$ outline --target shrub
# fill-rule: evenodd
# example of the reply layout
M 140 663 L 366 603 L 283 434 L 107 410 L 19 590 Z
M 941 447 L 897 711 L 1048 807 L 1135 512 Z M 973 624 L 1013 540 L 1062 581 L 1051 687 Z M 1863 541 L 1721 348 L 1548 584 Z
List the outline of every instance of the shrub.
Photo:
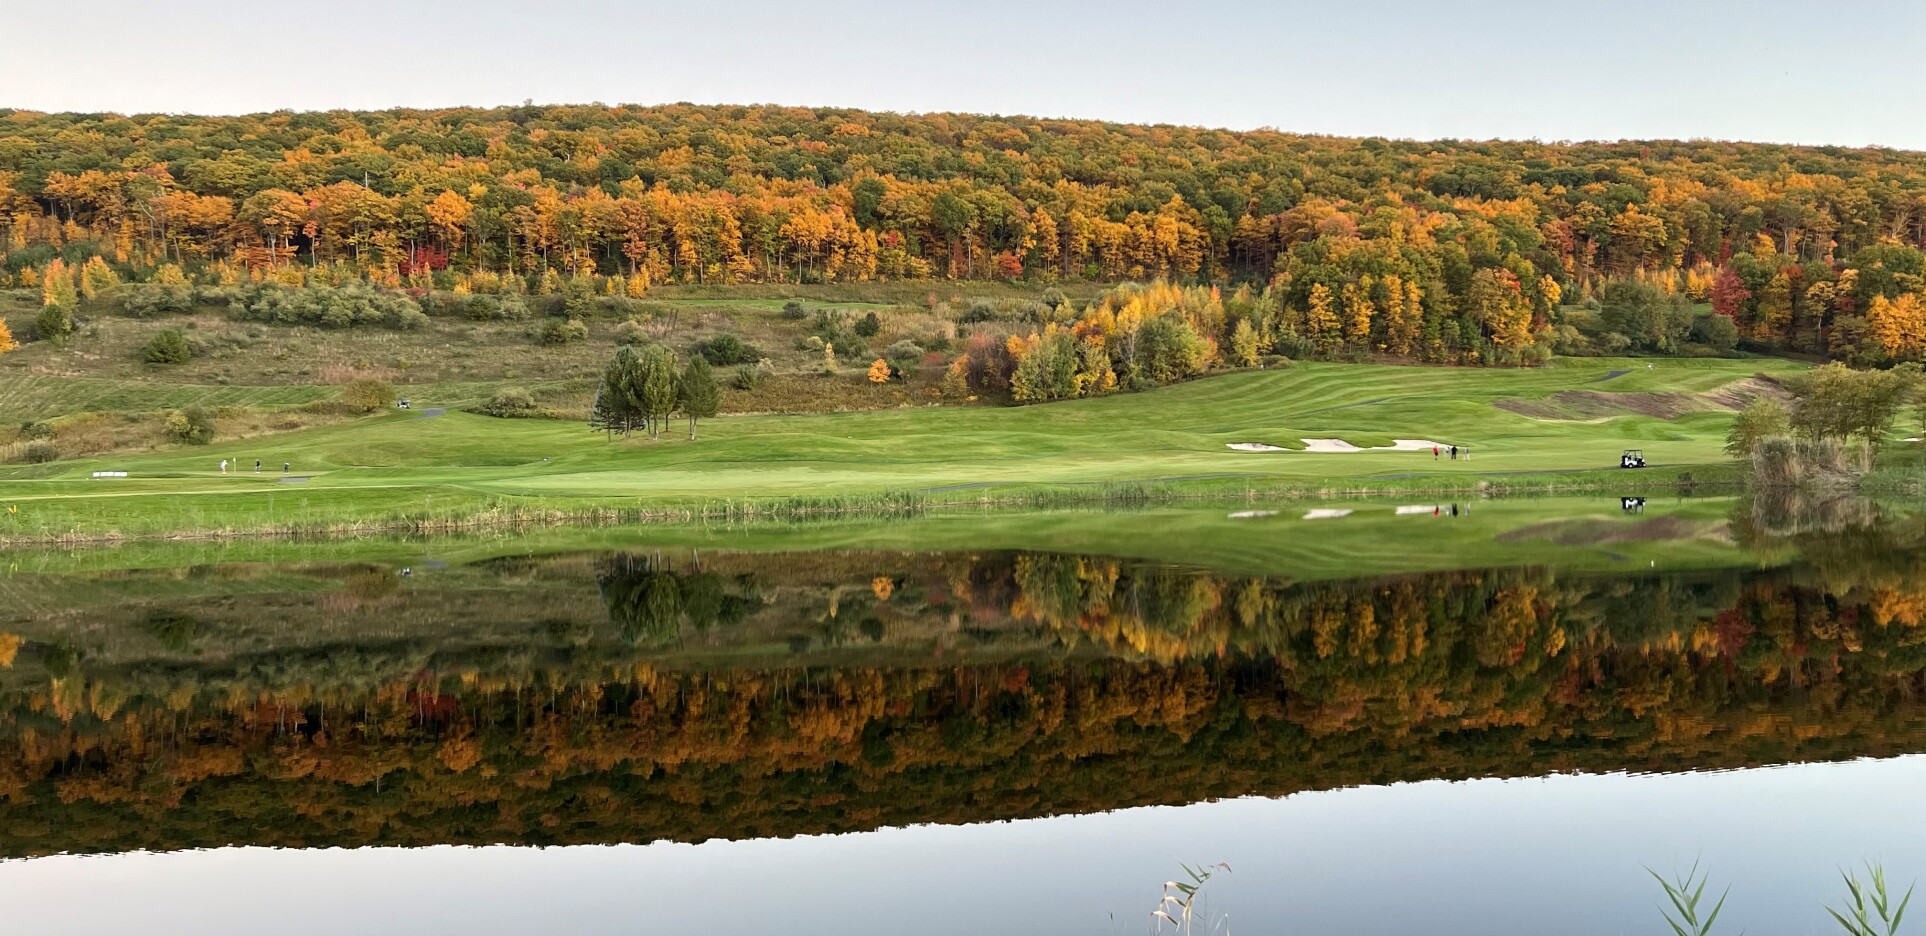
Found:
M 126 291 L 122 304 L 123 314 L 138 318 L 145 318 L 166 314 L 185 314 L 193 311 L 196 304 L 194 293 L 190 287 L 178 285 L 144 284 Z
M 264 285 L 241 291 L 230 303 L 235 315 L 241 319 L 280 324 L 302 324 L 325 328 L 380 327 L 396 330 L 413 330 L 426 324 L 428 319 L 414 300 L 399 292 L 378 289 L 369 284 L 356 282 L 338 287 L 295 287 Z
M 55 428 L 52 423 L 44 421 L 33 421 L 22 425 L 21 432 L 24 437 L 31 440 L 43 440 L 52 439 L 55 434 Z
M 529 391 L 518 387 L 507 387 L 498 390 L 474 410 L 479 413 L 499 418 L 526 418 L 540 415 L 541 411 Z
M 642 322 L 634 319 L 629 319 L 617 325 L 614 330 L 617 345 L 637 345 L 645 343 L 650 340 L 646 327 Z
M 537 339 L 540 344 L 551 346 L 559 346 L 586 339 L 589 333 L 586 324 L 574 317 L 550 322 L 539 330 Z
M 853 327 L 854 333 L 861 337 L 868 338 L 876 336 L 881 331 L 881 324 L 880 319 L 874 311 L 870 311 L 857 321 Z
M 214 438 L 215 426 L 213 413 L 203 407 L 193 406 L 181 410 L 171 411 L 165 416 L 164 425 L 169 435 L 178 441 L 193 445 L 208 445 Z
M 760 351 L 737 336 L 725 333 L 696 344 L 692 349 L 695 354 L 701 356 L 710 364 L 716 366 L 725 366 L 752 363 L 762 358 Z
M 42 464 L 54 461 L 59 458 L 59 453 L 55 445 L 46 441 L 36 441 L 26 446 L 23 455 L 26 462 L 33 464 Z
M 392 385 L 384 381 L 372 378 L 357 378 L 343 386 L 340 397 L 342 403 L 351 409 L 364 413 L 376 411 L 394 403 L 397 398 L 397 392 Z
M 182 331 L 177 328 L 167 328 L 155 333 L 143 349 L 142 356 L 146 362 L 158 364 L 181 364 L 191 359 L 192 351 Z
M 760 368 L 753 366 L 742 366 L 735 371 L 730 382 L 735 389 L 746 391 L 753 391 L 763 384 L 764 375 Z
M 884 350 L 882 357 L 896 374 L 905 375 L 913 373 L 919 366 L 925 350 L 912 341 L 905 339 L 894 343 Z
M 802 304 L 796 300 L 788 300 L 782 308 L 781 314 L 784 319 L 792 321 L 800 321 L 807 318 L 807 313 Z

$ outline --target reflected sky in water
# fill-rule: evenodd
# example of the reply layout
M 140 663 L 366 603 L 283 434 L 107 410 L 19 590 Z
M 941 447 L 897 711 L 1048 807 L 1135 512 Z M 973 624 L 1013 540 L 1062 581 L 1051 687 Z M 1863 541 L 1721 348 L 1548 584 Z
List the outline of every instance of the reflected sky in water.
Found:
M 1821 903 L 1839 899 L 1838 867 L 1878 857 L 1900 882 L 1926 872 L 1926 756 L 1671 776 L 1588 776 L 1416 783 L 961 827 L 924 826 L 845 835 L 687 845 L 314 850 L 223 849 L 165 854 L 46 858 L 0 864 L 0 893 L 19 932 L 250 933 L 264 926 L 285 934 L 464 932 L 927 934 L 1136 932 L 1178 860 L 1229 861 L 1235 872 L 1211 883 L 1212 909 L 1232 915 L 1232 932 L 1339 932 L 1365 934 L 1652 933 L 1663 929 L 1654 903 L 1662 897 L 1640 865 L 1667 871 L 1702 858 L 1717 886 L 1733 885 L 1724 932 L 1817 933 L 1828 929 Z

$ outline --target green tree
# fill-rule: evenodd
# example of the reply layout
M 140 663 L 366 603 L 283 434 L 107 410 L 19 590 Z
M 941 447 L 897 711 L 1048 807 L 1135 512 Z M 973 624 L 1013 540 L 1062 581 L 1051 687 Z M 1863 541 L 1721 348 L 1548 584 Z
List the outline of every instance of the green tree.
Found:
M 1792 376 L 1786 384 L 1796 397 L 1789 424 L 1794 431 L 1809 438 L 1859 439 L 1876 448 L 1883 444 L 1902 408 L 1917 392 L 1921 370 L 1919 364 L 1911 363 L 1888 370 L 1855 370 L 1837 362 Z
M 592 429 L 626 437 L 638 426 L 647 426 L 648 420 L 647 411 L 643 403 L 640 390 L 643 380 L 642 355 L 637 346 L 625 345 L 618 348 L 611 363 L 605 368 L 591 411 L 590 424 Z
M 146 362 L 160 364 L 178 364 L 187 362 L 192 356 L 192 351 L 182 331 L 176 328 L 166 328 L 156 333 L 143 348 L 142 355 Z
M 55 304 L 44 305 L 35 322 L 35 335 L 38 339 L 52 342 L 57 345 L 65 343 L 71 336 L 74 330 L 74 323 L 69 307 Z
M 676 369 L 674 356 L 665 346 L 651 345 L 642 348 L 635 356 L 635 367 L 626 374 L 628 384 L 624 388 L 624 392 L 644 416 L 651 438 L 659 438 L 663 424 L 676 409 L 679 402 L 679 379 Z
M 701 355 L 693 355 L 679 380 L 679 406 L 689 424 L 689 439 L 696 440 L 698 420 L 716 416 L 720 401 L 720 391 L 708 362 Z
M 1759 397 L 1750 402 L 1737 416 L 1727 437 L 1725 452 L 1735 459 L 1748 460 L 1756 444 L 1763 439 L 1784 436 L 1790 430 L 1789 414 L 1785 406 L 1777 400 L 1767 397 Z
M 1230 342 L 1232 362 L 1243 367 L 1253 367 L 1258 364 L 1260 343 L 1256 332 L 1248 319 L 1239 319 L 1233 329 Z

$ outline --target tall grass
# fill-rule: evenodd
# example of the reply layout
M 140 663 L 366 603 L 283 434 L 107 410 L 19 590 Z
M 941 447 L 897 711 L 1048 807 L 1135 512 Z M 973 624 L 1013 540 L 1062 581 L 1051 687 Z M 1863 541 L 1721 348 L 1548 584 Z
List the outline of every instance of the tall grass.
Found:
M 1891 900 L 1883 867 L 1876 863 L 1867 862 L 1869 880 L 1862 882 L 1856 874 L 1840 870 L 1848 891 L 1848 899 L 1842 909 L 1827 906 L 1828 913 L 1851 936 L 1895 936 L 1901 925 L 1914 888 L 1911 884 L 1895 906 Z
M 1865 444 L 1848 444 L 1836 439 L 1799 439 L 1776 437 L 1763 440 L 1753 447 L 1751 458 L 1751 470 L 1754 484 L 1762 488 L 1847 489 L 1855 486 L 1871 469 L 1871 451 Z
M 1668 911 L 1661 908 L 1662 916 L 1676 936 L 1705 936 L 1711 932 L 1730 892 L 1729 885 L 1708 910 L 1700 910 L 1710 874 L 1701 873 L 1697 861 L 1684 876 L 1669 880 L 1647 867 L 1648 872 L 1661 887 L 1672 909 Z
M 1193 936 L 1199 924 L 1204 924 L 1206 932 L 1229 934 L 1229 915 L 1209 913 L 1202 905 L 1204 887 L 1219 871 L 1230 873 L 1229 864 L 1221 862 L 1213 865 L 1192 866 L 1179 864 L 1188 880 L 1165 882 L 1161 898 L 1149 917 L 1149 930 L 1160 936 L 1168 930 L 1174 936 Z
M 1893 901 L 1882 865 L 1876 862 L 1867 862 L 1867 879 L 1862 881 L 1857 874 L 1840 869 L 1847 891 L 1847 899 L 1841 907 L 1826 906 L 1827 913 L 1850 936 L 1897 936 L 1915 886 L 1910 885 L 1897 902 Z M 1709 874 L 1701 873 L 1697 861 L 1684 876 L 1669 880 L 1646 868 L 1662 889 L 1670 909 L 1661 904 L 1660 913 L 1675 936 L 1707 936 L 1718 919 L 1730 890 L 1729 885 L 1710 908 L 1702 910 Z

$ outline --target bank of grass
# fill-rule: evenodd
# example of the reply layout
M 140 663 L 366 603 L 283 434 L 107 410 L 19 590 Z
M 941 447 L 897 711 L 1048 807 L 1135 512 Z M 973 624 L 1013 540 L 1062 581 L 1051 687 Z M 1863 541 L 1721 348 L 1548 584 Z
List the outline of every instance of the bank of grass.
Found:
M 1147 392 L 1028 407 L 910 407 L 867 413 L 727 417 L 706 421 L 696 442 L 678 422 L 659 439 L 610 440 L 574 422 L 495 419 L 456 411 L 434 418 L 402 412 L 240 442 L 0 470 L 0 538 L 10 542 L 214 534 L 359 532 L 522 524 L 898 512 L 964 505 L 1023 507 L 1205 496 L 1338 497 L 1391 492 L 1455 494 L 1592 490 L 1631 494 L 1734 483 L 1738 477 L 1720 451 L 1731 412 L 1711 407 L 1665 420 L 1628 405 L 1621 414 L 1580 421 L 1534 418 L 1495 405 L 1580 388 L 1612 393 L 1708 394 L 1763 369 L 1791 370 L 1781 362 L 1599 360 L 1525 370 L 1318 364 L 1229 374 Z M 1434 459 L 1430 452 L 1242 453 L 1227 448 L 1233 442 L 1283 443 L 1301 438 L 1340 438 L 1364 446 L 1407 437 L 1466 447 L 1465 460 Z M 1638 472 L 1613 468 L 1624 448 L 1642 448 L 1652 467 Z M 220 459 L 249 468 L 259 458 L 268 470 L 219 473 Z M 127 478 L 93 480 L 93 471 L 127 471 Z

